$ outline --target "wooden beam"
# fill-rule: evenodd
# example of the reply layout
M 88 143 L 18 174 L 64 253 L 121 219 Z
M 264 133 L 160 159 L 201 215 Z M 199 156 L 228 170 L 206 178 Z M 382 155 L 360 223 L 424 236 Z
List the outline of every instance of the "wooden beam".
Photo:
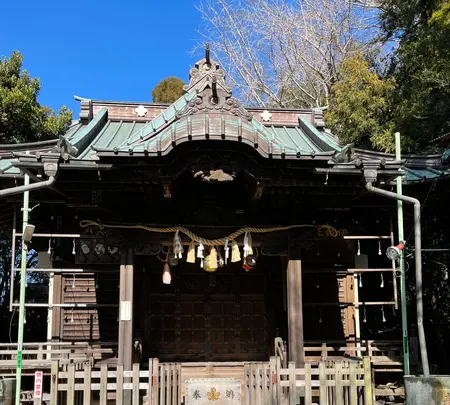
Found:
M 61 307 L 52 306 L 52 330 L 51 334 L 52 336 L 52 340 L 59 340 L 61 337 L 62 324 Z M 63 304 L 63 298 L 62 275 L 60 274 L 54 274 L 53 279 L 53 297 L 52 304 Z
M 288 350 L 289 356 L 289 361 L 295 361 L 296 367 L 303 367 L 305 359 L 304 354 L 303 318 L 302 291 L 302 272 L 301 267 L 300 252 L 299 248 L 291 248 L 289 252 L 287 271 L 287 280 L 288 322 L 289 346 Z

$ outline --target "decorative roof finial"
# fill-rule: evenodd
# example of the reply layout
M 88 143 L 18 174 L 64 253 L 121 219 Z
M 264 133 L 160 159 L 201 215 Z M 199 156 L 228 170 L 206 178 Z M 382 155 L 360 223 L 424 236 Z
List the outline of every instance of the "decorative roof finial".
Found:
M 207 43 L 205 45 L 205 55 L 206 63 L 210 64 L 210 45 L 211 44 Z

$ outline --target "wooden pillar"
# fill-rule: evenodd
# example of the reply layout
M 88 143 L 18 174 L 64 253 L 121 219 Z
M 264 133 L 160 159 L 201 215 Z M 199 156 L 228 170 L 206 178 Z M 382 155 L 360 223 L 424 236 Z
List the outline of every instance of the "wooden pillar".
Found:
M 290 248 L 289 250 L 287 272 L 287 297 L 288 319 L 288 341 L 289 345 L 288 349 L 289 357 L 289 361 L 294 361 L 297 367 L 302 367 L 305 361 L 304 350 L 303 320 L 302 285 L 302 276 L 300 255 L 301 253 L 299 248 Z
M 120 273 L 119 312 L 119 341 L 118 364 L 123 365 L 125 371 L 132 371 L 133 355 L 133 275 L 134 271 L 133 260 L 133 249 L 129 248 L 123 248 L 121 255 Z
M 63 320 L 61 315 L 62 311 L 61 307 L 53 307 L 52 311 L 51 326 L 51 339 L 54 341 L 60 341 L 61 337 L 62 324 Z M 54 274 L 52 278 L 52 304 L 63 304 L 63 295 L 62 274 Z

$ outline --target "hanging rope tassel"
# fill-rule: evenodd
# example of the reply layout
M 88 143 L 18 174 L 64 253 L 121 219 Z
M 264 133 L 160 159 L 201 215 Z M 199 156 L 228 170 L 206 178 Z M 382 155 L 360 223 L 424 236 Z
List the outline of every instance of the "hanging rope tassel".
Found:
M 193 241 L 191 241 L 189 245 L 188 250 L 186 262 L 191 263 L 195 263 L 196 259 L 195 252 L 195 242 Z
M 202 239 L 200 239 L 200 243 L 197 249 L 197 258 L 200 258 L 201 262 L 201 268 L 205 267 L 204 266 L 204 260 L 203 262 L 204 256 L 204 247 L 202 241 Z
M 229 248 L 228 243 L 229 243 L 228 239 L 226 239 L 224 247 L 225 260 L 225 264 L 227 264 L 229 257 Z
M 241 256 L 238 245 L 237 245 L 236 241 L 233 240 L 232 243 L 232 248 L 231 261 L 232 263 L 241 261 Z
M 163 271 L 163 275 L 162 278 L 163 284 L 171 284 L 172 277 L 171 275 L 170 266 L 167 264 L 169 263 L 165 263 Z
M 173 243 L 173 252 L 177 258 L 181 259 L 184 251 L 184 249 L 182 245 L 181 239 L 179 235 L 179 231 L 178 229 L 175 233 Z
M 252 241 L 252 237 L 250 232 L 246 232 L 244 238 L 244 246 L 243 251 L 244 249 L 244 257 L 246 257 L 253 254 Z

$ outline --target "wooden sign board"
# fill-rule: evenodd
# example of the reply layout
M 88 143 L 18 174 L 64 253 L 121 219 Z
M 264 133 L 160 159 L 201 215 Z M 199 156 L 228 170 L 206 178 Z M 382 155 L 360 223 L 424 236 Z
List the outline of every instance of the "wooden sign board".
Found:
M 41 371 L 37 371 L 35 372 L 34 385 L 34 405 L 41 404 L 42 400 L 43 382 L 43 372 Z
M 213 378 L 209 379 L 194 379 L 186 380 L 185 384 L 186 398 L 185 396 L 186 405 L 209 405 L 212 403 L 216 405 L 241 405 L 241 382 L 236 379 L 228 379 Z

